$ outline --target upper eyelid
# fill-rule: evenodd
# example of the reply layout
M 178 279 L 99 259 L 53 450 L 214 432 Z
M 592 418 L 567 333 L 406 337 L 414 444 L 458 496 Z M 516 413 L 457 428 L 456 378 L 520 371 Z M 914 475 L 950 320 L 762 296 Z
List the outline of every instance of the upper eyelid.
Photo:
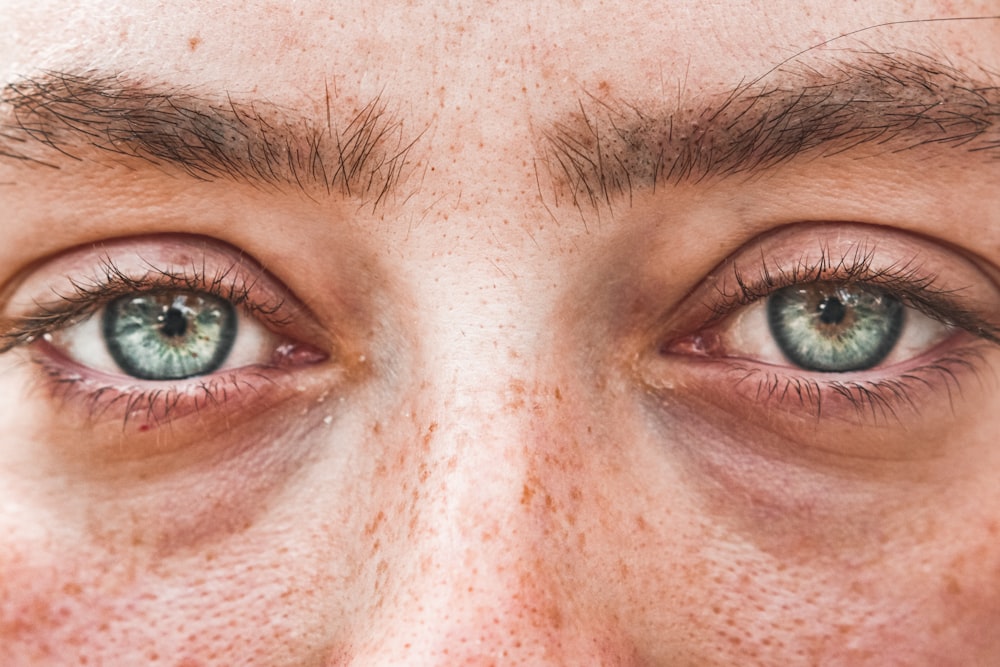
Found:
M 939 321 L 965 329 L 984 339 L 1000 345 L 1000 321 L 990 317 L 1000 312 L 1000 289 L 978 265 L 960 252 L 929 239 L 917 238 L 895 229 L 863 224 L 862 223 L 801 223 L 774 230 L 744 245 L 711 273 L 710 278 L 688 295 L 710 313 L 701 327 L 712 326 L 751 302 L 764 298 L 777 289 L 795 284 L 826 281 L 873 284 L 888 291 L 908 305 Z
M 165 236 L 114 240 L 99 246 L 69 251 L 68 256 L 37 264 L 32 273 L 15 284 L 4 304 L 0 304 L 0 353 L 31 341 L 40 336 L 86 319 L 104 304 L 119 296 L 138 292 L 175 291 L 205 292 L 225 298 L 274 329 L 283 330 L 293 324 L 309 328 L 309 337 L 322 348 L 332 348 L 330 338 L 315 323 L 309 312 L 279 280 L 269 275 L 265 269 L 242 253 L 210 239 Z M 168 262 L 156 254 L 166 254 L 155 247 L 160 242 L 173 244 L 173 248 L 192 260 Z
M 809 271 L 804 275 L 793 272 L 784 274 L 778 279 L 773 279 L 773 273 L 761 283 L 754 283 L 741 276 L 735 278 L 741 290 L 737 296 L 723 294 L 723 301 L 706 304 L 714 314 L 713 322 L 719 322 L 739 309 L 766 298 L 783 287 L 827 282 L 845 284 L 855 283 L 878 286 L 910 307 L 937 321 L 967 330 L 994 343 L 1000 344 L 1000 325 L 994 324 L 969 309 L 958 295 L 960 290 L 946 290 L 935 287 L 933 278 L 926 274 L 913 273 L 912 279 L 882 270 L 869 272 L 854 269 L 839 275 L 835 272 L 822 277 Z M 766 289 L 757 286 L 765 283 Z

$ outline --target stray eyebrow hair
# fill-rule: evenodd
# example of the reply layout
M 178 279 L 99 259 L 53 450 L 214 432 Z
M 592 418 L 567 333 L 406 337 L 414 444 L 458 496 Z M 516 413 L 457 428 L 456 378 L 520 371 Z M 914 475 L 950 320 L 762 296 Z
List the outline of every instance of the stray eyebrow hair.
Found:
M 399 181 L 412 143 L 404 141 L 402 124 L 391 115 L 378 97 L 350 116 L 341 128 L 335 128 L 329 90 L 326 94 L 326 122 L 323 126 L 266 102 L 238 101 L 227 95 L 219 101 L 182 89 L 138 83 L 125 76 L 88 73 L 49 72 L 7 84 L 0 92 L 0 158 L 17 159 L 59 169 L 59 160 L 36 150 L 42 144 L 62 154 L 63 159 L 82 160 L 80 150 L 89 148 L 138 159 L 159 166 L 172 166 L 199 180 L 211 181 L 223 178 L 255 185 L 293 186 L 310 195 L 318 189 L 381 202 Z
M 867 147 L 886 152 L 898 152 L 929 145 L 946 146 L 981 154 L 985 162 L 1000 160 L 1000 87 L 984 83 L 949 65 L 919 54 L 865 53 L 832 62 L 779 66 L 763 77 L 735 87 L 732 91 L 703 105 L 678 99 L 665 113 L 645 109 L 642 105 L 619 102 L 598 104 L 589 111 L 581 100 L 579 113 L 553 124 L 543 135 L 541 163 L 553 178 L 557 194 L 567 190 L 576 205 L 610 206 L 618 196 L 631 196 L 633 190 L 764 171 L 800 156 L 828 156 Z

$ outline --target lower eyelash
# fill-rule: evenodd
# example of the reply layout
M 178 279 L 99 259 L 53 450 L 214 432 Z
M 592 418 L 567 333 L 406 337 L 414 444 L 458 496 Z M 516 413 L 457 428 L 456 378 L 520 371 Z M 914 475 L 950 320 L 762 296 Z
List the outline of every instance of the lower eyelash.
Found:
M 870 380 L 819 380 L 810 377 L 789 375 L 767 370 L 762 367 L 737 366 L 733 370 L 744 374 L 734 382 L 736 386 L 755 381 L 754 399 L 765 404 L 775 400 L 784 407 L 788 406 L 808 410 L 809 416 L 818 419 L 824 416 L 824 406 L 840 401 L 853 408 L 858 419 L 871 423 L 899 422 L 903 419 L 902 410 L 907 409 L 918 414 L 917 391 L 940 388 L 947 393 L 949 406 L 954 414 L 954 394 L 963 392 L 959 375 L 970 374 L 976 378 L 984 360 L 981 350 L 972 348 L 953 350 L 932 362 L 916 367 L 896 376 Z
M 41 369 L 42 382 L 48 383 L 46 388 L 54 399 L 65 405 L 77 400 L 83 407 L 90 422 L 97 422 L 106 419 L 121 419 L 123 429 L 135 424 L 139 432 L 147 431 L 187 416 L 200 413 L 204 408 L 218 408 L 232 401 L 246 399 L 248 392 L 255 398 L 260 396 L 269 388 L 276 386 L 275 378 L 270 376 L 275 372 L 284 372 L 277 368 L 262 368 L 255 372 L 252 368 L 244 368 L 238 372 L 218 374 L 194 379 L 186 384 L 179 383 L 167 387 L 143 388 L 139 385 L 116 387 L 84 376 L 44 357 L 36 357 L 31 360 Z

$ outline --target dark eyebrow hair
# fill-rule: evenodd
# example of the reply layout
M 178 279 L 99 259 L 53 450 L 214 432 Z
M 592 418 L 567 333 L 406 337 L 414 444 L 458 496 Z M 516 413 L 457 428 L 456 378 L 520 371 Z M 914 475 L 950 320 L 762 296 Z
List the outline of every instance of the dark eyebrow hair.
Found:
M 136 158 L 157 166 L 178 168 L 196 179 L 209 181 L 225 178 L 254 185 L 293 186 L 306 192 L 325 191 L 382 201 L 401 177 L 412 141 L 404 141 L 402 123 L 390 114 L 378 97 L 347 117 L 340 128 L 336 127 L 329 90 L 326 95 L 326 122 L 324 126 L 271 103 L 236 100 L 226 94 L 220 101 L 185 89 L 138 82 L 119 74 L 47 72 L 10 83 L 0 91 L 0 157 L 58 168 L 58 160 L 38 150 L 42 144 L 72 160 L 82 160 L 81 150 L 94 149 L 115 155 Z
M 729 93 L 689 107 L 678 99 L 664 111 L 649 111 L 640 104 L 581 101 L 579 113 L 555 123 L 542 134 L 541 163 L 554 180 L 556 196 L 567 191 L 576 205 L 602 206 L 637 189 L 760 172 L 802 156 L 822 157 L 867 148 L 880 152 L 898 152 L 932 144 L 980 153 L 985 161 L 1000 160 L 1000 88 L 990 82 L 979 82 L 956 68 L 923 55 L 870 52 L 819 63 L 790 63 L 778 66 L 760 78 L 736 86 Z

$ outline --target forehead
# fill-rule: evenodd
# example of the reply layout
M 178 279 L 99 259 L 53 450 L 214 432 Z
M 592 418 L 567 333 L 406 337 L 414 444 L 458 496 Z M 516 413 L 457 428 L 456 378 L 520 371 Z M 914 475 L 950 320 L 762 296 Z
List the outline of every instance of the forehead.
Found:
M 13 0 L 3 3 L 4 25 L 16 25 L 15 38 L 0 47 L 0 71 L 7 80 L 46 68 L 75 71 L 85 67 L 111 72 L 124 70 L 173 79 L 182 74 L 184 83 L 257 94 L 277 102 L 318 105 L 326 83 L 339 95 L 367 99 L 386 93 L 425 113 L 510 111 L 526 104 L 537 106 L 582 96 L 672 96 L 686 88 L 719 92 L 759 74 L 799 52 L 846 33 L 863 30 L 826 48 L 878 47 L 888 42 L 903 48 L 943 49 L 952 57 L 982 57 L 985 50 L 996 51 L 997 22 L 947 22 L 877 25 L 950 15 L 940 2 L 909 2 L 890 10 L 866 4 L 838 13 L 825 3 L 789 1 L 714 3 L 692 2 L 416 3 L 247 2 L 224 0 L 207 5 L 197 1 L 83 2 Z M 963 2 L 961 15 L 989 14 L 988 7 Z

